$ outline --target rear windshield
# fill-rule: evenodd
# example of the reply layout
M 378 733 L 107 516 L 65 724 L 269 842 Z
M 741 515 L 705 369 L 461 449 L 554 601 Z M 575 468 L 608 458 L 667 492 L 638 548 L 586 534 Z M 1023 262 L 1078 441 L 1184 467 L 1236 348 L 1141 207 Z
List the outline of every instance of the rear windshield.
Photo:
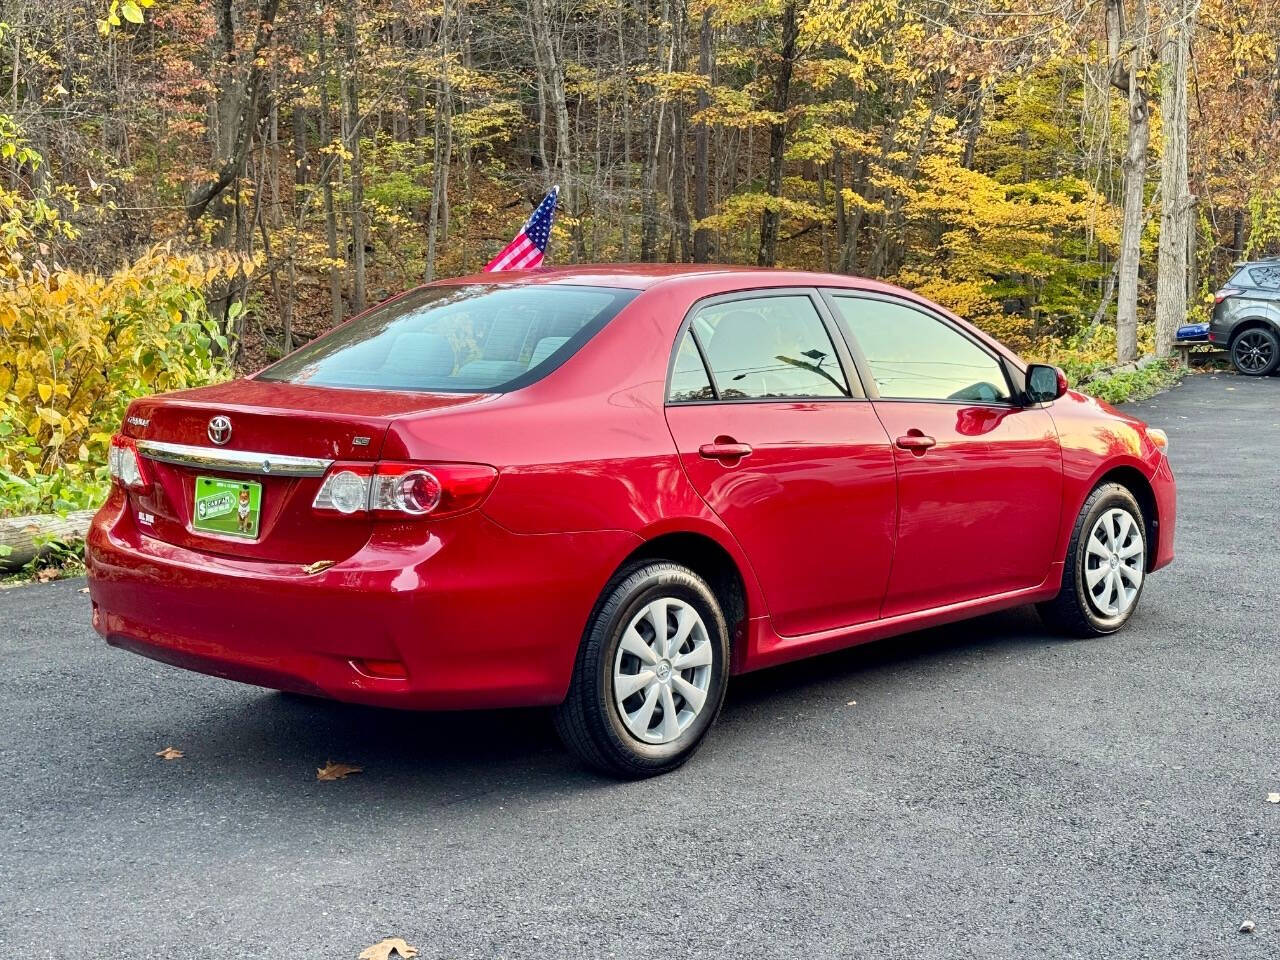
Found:
M 513 390 L 541 378 L 570 357 L 638 294 L 638 290 L 550 284 L 521 286 L 476 284 L 424 288 L 349 322 L 287 356 L 258 375 L 258 379 L 334 387 L 456 392 Z

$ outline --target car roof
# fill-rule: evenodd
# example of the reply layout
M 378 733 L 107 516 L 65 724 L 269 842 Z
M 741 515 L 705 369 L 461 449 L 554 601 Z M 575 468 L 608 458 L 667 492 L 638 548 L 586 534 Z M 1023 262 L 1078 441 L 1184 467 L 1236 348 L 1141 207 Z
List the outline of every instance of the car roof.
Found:
M 746 286 L 832 286 L 900 293 L 900 289 L 874 280 L 846 275 L 739 265 L 666 263 L 603 263 L 544 267 L 533 270 L 499 271 L 473 274 L 436 282 L 443 284 L 491 283 L 514 284 L 574 284 L 617 287 L 644 290 L 679 278 L 718 277 L 731 287 L 740 281 Z

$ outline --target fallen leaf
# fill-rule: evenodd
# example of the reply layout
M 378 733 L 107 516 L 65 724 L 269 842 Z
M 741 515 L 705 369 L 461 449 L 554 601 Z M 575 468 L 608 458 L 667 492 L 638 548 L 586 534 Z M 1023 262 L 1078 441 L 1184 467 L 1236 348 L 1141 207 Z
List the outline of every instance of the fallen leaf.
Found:
M 1252 920 L 1245 920 L 1239 928 L 1239 933 L 1252 933 L 1256 927 Z
M 183 751 L 177 749 L 171 746 L 167 746 L 163 750 L 157 751 L 155 755 L 167 761 L 182 758 L 184 755 Z
M 349 775 L 364 772 L 362 767 L 330 761 L 326 761 L 326 766 L 317 769 L 317 781 L 327 781 L 343 779 Z
M 1280 803 L 1280 792 L 1272 792 L 1267 794 L 1267 802 L 1272 803 Z
M 304 566 L 302 569 L 305 574 L 313 575 L 329 568 L 335 565 L 337 561 L 329 560 L 320 560 Z
M 359 960 L 389 960 L 393 952 L 406 960 L 410 960 L 418 955 L 418 950 L 408 944 L 401 938 L 387 938 L 367 948 L 359 954 Z
M 56 568 L 42 568 L 36 574 L 38 582 L 43 583 L 49 582 L 58 578 L 60 571 Z

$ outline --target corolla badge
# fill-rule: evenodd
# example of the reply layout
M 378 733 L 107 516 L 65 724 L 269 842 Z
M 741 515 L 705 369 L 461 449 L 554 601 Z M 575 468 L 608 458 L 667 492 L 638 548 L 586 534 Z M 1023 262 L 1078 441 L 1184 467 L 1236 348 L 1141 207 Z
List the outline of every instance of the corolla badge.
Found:
M 211 441 L 218 445 L 225 445 L 231 437 L 232 427 L 230 419 L 226 416 L 219 415 L 209 421 L 207 432 Z

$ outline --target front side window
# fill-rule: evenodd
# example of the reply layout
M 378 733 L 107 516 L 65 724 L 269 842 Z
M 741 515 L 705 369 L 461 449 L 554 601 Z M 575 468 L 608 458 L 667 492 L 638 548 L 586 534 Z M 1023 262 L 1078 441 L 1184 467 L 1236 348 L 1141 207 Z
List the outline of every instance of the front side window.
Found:
M 707 361 L 719 399 L 789 399 L 850 397 L 850 392 L 833 345 L 813 302 L 806 295 L 784 295 L 727 301 L 701 308 L 691 322 L 692 335 L 697 337 Z M 678 380 L 673 372 L 673 393 Z M 689 361 L 698 357 L 695 349 Z M 680 369 L 680 353 L 675 368 Z
M 521 285 L 473 284 L 423 288 L 354 320 L 285 357 L 258 375 L 260 379 L 324 386 L 448 392 L 513 390 L 541 377 L 567 359 L 638 294 L 637 290 L 553 284 Z
M 882 399 L 904 399 L 994 402 L 1009 400 L 1011 393 L 1003 368 L 997 359 L 973 341 L 939 319 L 904 304 L 872 299 L 835 296 L 834 300 L 841 318 L 861 349 Z

